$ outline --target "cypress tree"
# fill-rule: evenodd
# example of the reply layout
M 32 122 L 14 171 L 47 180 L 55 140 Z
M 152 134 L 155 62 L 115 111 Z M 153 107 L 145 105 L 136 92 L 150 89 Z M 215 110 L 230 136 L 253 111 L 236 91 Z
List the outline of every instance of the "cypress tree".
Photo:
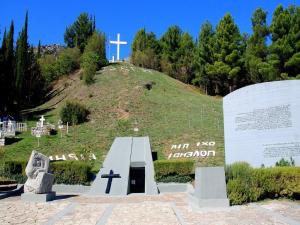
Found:
M 96 30 L 96 18 L 94 14 L 93 23 L 92 32 L 94 33 Z
M 24 27 L 20 33 L 17 41 L 16 54 L 16 76 L 15 85 L 17 94 L 18 102 L 21 104 L 22 98 L 26 97 L 23 95 L 25 94 L 23 90 L 24 79 L 26 76 L 27 71 L 28 73 L 28 47 L 29 49 L 28 42 L 28 35 L 27 31 L 28 27 L 28 11 L 26 14 Z
M 2 41 L 2 44 L 1 49 L 4 55 L 4 58 L 6 58 L 7 48 L 7 34 L 6 29 L 5 29 Z
M 24 86 L 23 90 L 25 103 L 28 106 L 32 106 L 37 102 L 40 100 L 44 90 L 44 80 L 42 76 L 41 75 L 40 68 L 37 61 L 37 55 L 34 54 L 34 50 L 33 46 L 31 46 L 28 51 L 28 56 L 27 54 L 28 60 L 28 66 L 26 76 L 24 80 Z
M 7 99 L 5 91 L 5 85 L 6 72 L 5 74 L 6 66 L 5 54 L 6 50 L 6 31 L 5 31 L 3 36 L 1 48 L 0 46 L 0 113 L 5 109 L 6 105 Z
M 7 65 L 5 73 L 5 91 L 7 94 L 7 105 L 8 109 L 11 107 L 14 100 L 14 95 L 12 94 L 14 89 L 14 72 L 15 64 L 14 45 L 14 24 L 12 20 L 10 27 L 9 32 L 7 36 L 6 41 L 7 50 L 5 56 L 7 64 Z
M 14 57 L 14 23 L 12 20 L 10 27 L 9 32 L 7 36 L 6 42 L 7 48 L 6 58 L 10 61 L 12 61 Z
M 38 59 L 41 58 L 41 41 L 39 40 L 37 51 L 37 57 Z

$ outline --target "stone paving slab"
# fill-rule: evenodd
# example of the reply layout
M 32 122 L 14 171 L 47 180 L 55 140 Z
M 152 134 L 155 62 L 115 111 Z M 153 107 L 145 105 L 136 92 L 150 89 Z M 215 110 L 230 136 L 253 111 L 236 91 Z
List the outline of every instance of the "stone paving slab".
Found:
M 96 204 L 90 203 L 92 204 L 78 204 L 76 205 L 71 213 L 69 213 L 63 217 L 62 218 L 59 222 L 55 223 L 55 225 L 85 225 L 96 224 L 102 215 L 104 211 L 107 206 L 106 204 Z
M 250 205 L 246 206 L 234 206 L 229 209 L 218 209 L 218 211 L 212 210 L 201 210 L 195 211 L 188 207 L 178 206 L 178 208 L 180 211 L 186 224 L 191 225 L 208 225 L 212 224 L 217 225 L 253 225 L 260 224 L 269 225 L 273 224 L 280 225 L 286 225 L 287 223 L 282 222 L 275 218 L 265 214 L 258 209 Z
M 162 225 L 171 224 L 178 225 L 180 224 L 175 215 L 170 204 L 161 202 L 144 202 L 142 203 L 138 203 L 120 204 L 114 207 L 113 211 L 107 222 L 107 225 L 120 225 L 118 224 L 127 225 L 142 225 L 153 224 Z
M 266 209 L 270 210 L 288 218 L 292 218 L 293 220 L 300 221 L 300 202 L 297 203 L 289 201 L 270 201 L 270 202 L 258 204 L 262 207 Z
M 275 200 L 239 206 L 235 206 L 227 208 L 201 208 L 196 209 L 187 202 L 187 193 L 171 193 L 156 196 L 132 195 L 125 197 L 99 197 L 91 198 L 83 196 L 78 196 L 61 199 L 46 203 L 28 203 L 21 201 L 20 197 L 11 197 L 6 199 L 0 200 L 0 225 L 16 224 L 29 225 L 34 224 L 53 225 L 72 225 L 80 224 L 99 225 L 106 224 L 113 225 L 117 224 L 134 225 L 152 224 L 175 225 L 179 224 L 186 225 L 251 225 L 263 224 L 265 225 L 274 224 L 278 225 L 295 224 L 300 224 L 300 201 L 296 202 L 285 200 Z
M 20 197 L 18 201 L 2 200 L 0 202 L 0 225 L 13 224 L 21 224 L 25 225 L 42 224 L 44 223 L 53 216 L 61 210 L 62 210 L 67 206 L 68 202 L 62 202 L 40 203 L 29 203 L 21 202 Z

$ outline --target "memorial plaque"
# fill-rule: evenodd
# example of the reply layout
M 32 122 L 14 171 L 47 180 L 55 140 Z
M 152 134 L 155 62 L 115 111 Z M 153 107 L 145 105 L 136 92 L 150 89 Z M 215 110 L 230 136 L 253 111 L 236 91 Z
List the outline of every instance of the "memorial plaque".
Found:
M 300 80 L 291 80 L 289 81 L 277 81 L 251 85 L 237 90 L 224 97 L 223 101 L 224 123 L 225 153 L 226 164 L 230 164 L 239 161 L 246 161 L 255 167 L 266 166 L 274 166 L 276 162 L 283 158 L 290 160 L 291 156 L 295 161 L 296 165 L 300 166 L 300 85 Z

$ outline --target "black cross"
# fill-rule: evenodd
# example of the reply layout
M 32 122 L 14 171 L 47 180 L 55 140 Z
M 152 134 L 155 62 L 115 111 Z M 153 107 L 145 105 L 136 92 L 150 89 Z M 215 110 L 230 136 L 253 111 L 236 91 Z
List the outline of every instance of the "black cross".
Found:
M 106 189 L 105 193 L 108 194 L 109 194 L 112 182 L 112 179 L 115 178 L 121 178 L 120 174 L 114 174 L 113 169 L 112 171 L 111 169 L 109 174 L 105 174 L 101 175 L 101 178 L 108 178 L 107 186 Z

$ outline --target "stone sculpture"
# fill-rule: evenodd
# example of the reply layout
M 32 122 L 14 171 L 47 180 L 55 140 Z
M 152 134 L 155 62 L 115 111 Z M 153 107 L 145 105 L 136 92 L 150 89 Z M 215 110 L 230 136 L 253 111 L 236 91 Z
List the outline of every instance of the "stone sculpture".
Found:
M 54 179 L 54 175 L 49 173 L 49 163 L 50 161 L 48 157 L 42 154 L 35 151 L 32 151 L 30 158 L 25 170 L 26 174 L 28 178 L 24 186 L 24 192 L 27 193 L 40 194 L 49 193 L 52 191 L 52 187 Z

